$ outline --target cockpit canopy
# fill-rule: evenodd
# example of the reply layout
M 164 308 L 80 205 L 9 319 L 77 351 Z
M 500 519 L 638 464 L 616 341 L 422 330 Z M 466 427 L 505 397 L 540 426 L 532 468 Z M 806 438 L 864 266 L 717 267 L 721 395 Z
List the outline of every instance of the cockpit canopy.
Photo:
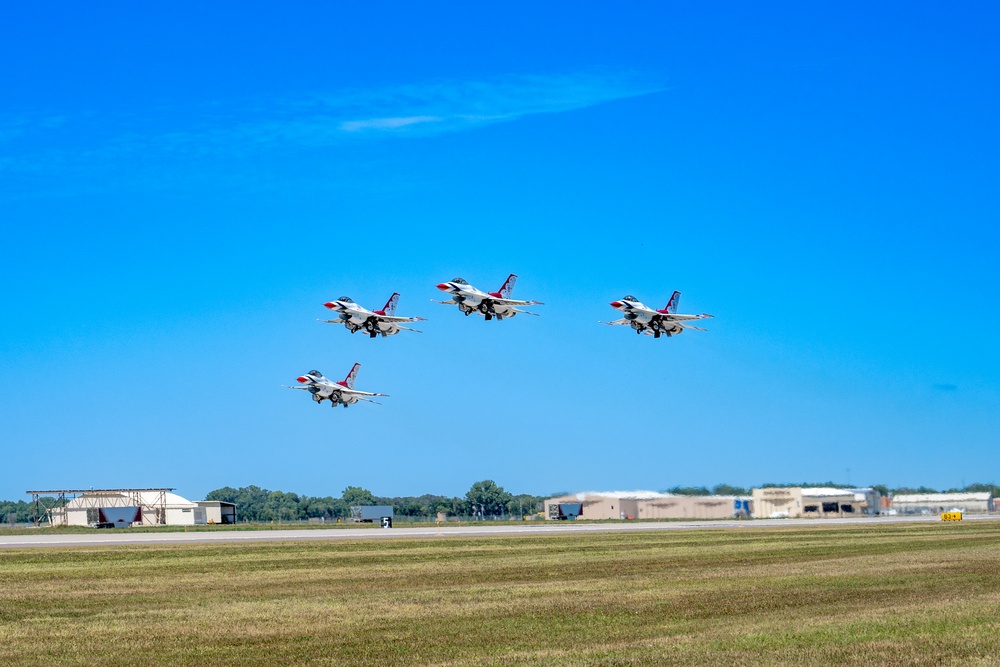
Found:
M 640 301 L 636 297 L 631 295 L 626 295 L 623 300 L 633 302 L 638 302 Z
M 470 284 L 467 281 L 460 277 L 455 277 L 451 282 L 462 285 L 466 285 Z
M 306 374 L 316 377 L 323 377 L 322 373 L 317 370 L 311 370 Z
M 355 303 L 350 297 L 346 296 L 342 296 L 337 299 L 337 300 L 342 302 L 349 303 Z

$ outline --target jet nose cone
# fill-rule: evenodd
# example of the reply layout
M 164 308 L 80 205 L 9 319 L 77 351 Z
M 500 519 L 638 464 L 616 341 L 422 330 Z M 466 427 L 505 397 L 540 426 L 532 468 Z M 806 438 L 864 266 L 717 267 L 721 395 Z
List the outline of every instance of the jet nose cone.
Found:
M 618 301 L 614 301 L 609 304 L 614 308 L 618 309 L 619 308 L 623 305 L 622 302 Z
M 449 291 L 451 287 L 450 284 L 446 283 L 442 283 L 435 286 L 440 290 L 445 291 Z
M 331 301 L 323 304 L 326 308 L 333 310 L 339 309 L 338 308 L 338 304 L 335 302 Z
M 297 382 L 301 383 L 305 383 L 309 382 L 309 378 L 308 378 L 304 376 L 300 376 L 296 378 Z

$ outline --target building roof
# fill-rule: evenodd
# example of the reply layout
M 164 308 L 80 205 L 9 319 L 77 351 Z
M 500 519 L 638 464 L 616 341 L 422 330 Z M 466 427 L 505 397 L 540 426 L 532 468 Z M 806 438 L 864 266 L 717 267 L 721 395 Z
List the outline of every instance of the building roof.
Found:
M 990 492 L 970 492 L 968 493 L 942 493 L 920 494 L 900 494 L 893 496 L 893 502 L 914 503 L 932 503 L 937 504 L 942 503 L 971 502 L 969 501 L 987 502 L 992 496 Z
M 170 491 L 162 490 L 99 490 L 87 491 L 67 502 L 66 507 L 71 508 L 89 506 L 93 506 L 91 502 L 96 498 L 105 497 L 112 497 L 120 499 L 131 499 L 133 493 L 138 493 L 141 504 L 151 506 L 161 504 L 161 492 L 163 496 L 163 504 L 168 508 L 192 508 L 198 505 Z
M 801 490 L 803 496 L 817 497 L 834 496 L 854 496 L 856 492 L 852 489 L 844 489 L 829 487 L 804 487 Z
M 631 491 L 605 491 L 601 492 L 591 491 L 559 496 L 549 500 L 565 500 L 574 499 L 580 502 L 603 498 L 609 498 L 621 500 L 654 500 L 676 498 L 732 498 L 745 496 L 719 495 L 695 495 L 666 493 L 644 490 L 635 490 Z

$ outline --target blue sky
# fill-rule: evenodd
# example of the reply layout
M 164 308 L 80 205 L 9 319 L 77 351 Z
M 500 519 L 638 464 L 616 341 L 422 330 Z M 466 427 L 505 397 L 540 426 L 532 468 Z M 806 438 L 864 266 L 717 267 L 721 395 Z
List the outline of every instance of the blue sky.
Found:
M 517 493 L 822 480 L 946 487 L 996 479 L 1000 402 L 998 287 L 998 10 L 988 2 L 946 7 L 933 3 L 837 4 L 635 3 L 563 3 L 493 7 L 475 3 L 344 5 L 311 3 L 77 7 L 13 6 L 0 24 L 0 444 L 0 497 L 14 499 L 34 488 L 168 486 L 193 499 L 227 484 L 336 496 L 350 484 L 384 495 L 461 494 L 486 477 Z M 495 291 L 510 271 L 520 274 L 515 297 L 541 300 L 540 317 L 488 322 L 433 303 L 436 283 L 458 276 Z M 682 290 L 681 312 L 713 313 L 706 332 L 659 340 L 596 324 L 615 316 L 608 303 L 630 293 L 660 308 L 674 289 Z M 324 302 L 344 294 L 378 308 L 394 290 L 402 294 L 398 313 L 426 317 L 422 333 L 372 340 L 318 323 Z M 280 387 L 313 367 L 337 379 L 362 362 L 357 387 L 392 395 L 382 404 L 333 410 Z

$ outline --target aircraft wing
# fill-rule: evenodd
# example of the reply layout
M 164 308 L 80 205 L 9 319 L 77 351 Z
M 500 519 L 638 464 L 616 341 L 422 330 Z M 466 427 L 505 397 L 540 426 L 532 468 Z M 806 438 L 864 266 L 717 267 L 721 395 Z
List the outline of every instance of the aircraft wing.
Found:
M 368 400 L 363 397 L 388 397 L 387 394 L 367 392 L 340 386 L 336 389 L 343 395 L 349 395 L 357 398 L 360 400 Z
M 497 305 L 516 306 L 522 306 L 545 305 L 541 302 L 530 300 L 528 301 L 489 297 L 492 302 Z
M 663 321 L 678 322 L 712 318 L 712 315 L 704 314 L 698 315 L 676 314 L 670 314 L 658 313 Z
M 358 400 L 369 402 L 378 405 L 382 405 L 381 403 L 370 398 L 360 397 L 359 395 Z M 378 396 L 382 396 L 382 394 L 375 394 Z
M 392 323 L 404 323 L 421 321 L 425 321 L 425 318 L 417 317 L 405 317 L 397 316 L 375 315 L 378 321 Z

